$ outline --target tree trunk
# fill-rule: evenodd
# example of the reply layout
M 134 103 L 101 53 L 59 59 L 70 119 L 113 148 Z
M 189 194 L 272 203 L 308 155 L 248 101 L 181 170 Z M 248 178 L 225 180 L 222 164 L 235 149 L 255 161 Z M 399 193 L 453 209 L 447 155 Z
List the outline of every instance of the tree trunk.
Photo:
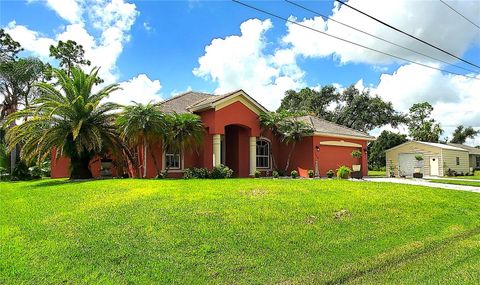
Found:
M 71 168 L 70 179 L 89 179 L 93 178 L 93 176 L 89 168 L 89 164 L 91 159 L 90 156 L 86 155 L 79 158 L 71 158 Z
M 12 150 L 10 154 L 10 173 L 12 176 L 15 169 L 17 160 L 17 146 L 15 146 Z
M 293 142 L 292 147 L 289 153 L 286 164 L 285 171 L 285 175 L 289 176 L 287 174 L 290 163 L 291 157 L 293 153 L 294 147 L 295 149 L 296 142 Z
M 143 150 L 144 158 L 143 165 L 144 163 L 143 172 L 143 178 L 146 178 L 147 172 L 147 146 L 146 139 L 144 136 L 143 141 Z

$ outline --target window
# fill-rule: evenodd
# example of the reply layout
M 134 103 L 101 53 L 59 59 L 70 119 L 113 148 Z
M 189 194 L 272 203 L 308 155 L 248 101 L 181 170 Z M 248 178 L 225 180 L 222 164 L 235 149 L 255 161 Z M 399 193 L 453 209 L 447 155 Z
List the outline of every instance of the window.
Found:
M 456 157 L 456 164 L 457 166 L 460 165 L 460 158 L 458 157 Z
M 256 143 L 256 167 L 259 168 L 269 168 L 270 166 L 270 142 L 264 139 L 258 139 Z
M 478 154 L 476 157 L 476 167 L 479 168 L 480 168 L 480 157 Z
M 180 153 L 175 153 L 169 150 L 167 150 L 167 152 L 165 154 L 165 168 L 172 169 L 180 169 L 181 167 L 181 158 Z

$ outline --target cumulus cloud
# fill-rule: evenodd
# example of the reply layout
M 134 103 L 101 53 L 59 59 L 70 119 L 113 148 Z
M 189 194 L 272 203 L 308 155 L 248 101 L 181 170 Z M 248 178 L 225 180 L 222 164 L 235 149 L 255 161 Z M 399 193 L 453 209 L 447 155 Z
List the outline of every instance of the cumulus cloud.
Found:
M 431 43 L 437 45 L 454 54 L 461 55 L 471 46 L 480 42 L 480 34 L 474 26 L 460 18 L 440 2 L 422 1 L 393 1 L 373 0 L 369 1 L 355 0 L 349 0 L 348 4 Z M 307 57 L 322 57 L 334 55 L 343 63 L 350 62 L 359 62 L 371 64 L 387 64 L 398 61 L 387 56 L 355 46 L 289 23 L 287 33 L 283 38 L 283 42 L 290 45 L 297 54 Z M 409 48 L 444 60 L 453 62 L 452 58 L 413 39 L 392 30 L 360 14 L 345 6 L 336 5 L 332 11 L 331 18 Z M 354 42 L 412 60 L 427 62 L 432 60 L 358 32 L 329 20 L 324 21 L 321 17 L 304 18 L 298 22 L 305 25 L 339 37 L 345 38 Z M 480 1 L 457 1 L 451 5 L 464 12 L 466 17 L 476 19 L 480 10 Z M 315 8 L 311 2 L 308 7 Z
M 131 102 L 143 103 L 147 103 L 151 101 L 156 102 L 162 101 L 160 90 L 161 88 L 161 84 L 159 80 L 153 80 L 149 78 L 146 74 L 140 74 L 127 81 L 120 83 L 121 90 L 116 91 L 111 94 L 107 100 L 107 101 L 114 102 L 119 104 L 126 105 L 133 103 Z
M 34 55 L 39 57 L 43 60 L 47 60 L 49 56 L 49 49 L 50 45 L 56 44 L 55 40 L 45 36 L 38 32 L 31 30 L 27 27 L 22 25 L 17 25 L 16 21 L 9 22 L 5 28 L 5 31 L 12 36 L 12 38 L 20 43 L 24 49 L 30 52 Z
M 218 83 L 215 93 L 225 93 L 237 89 L 243 89 L 265 106 L 272 109 L 277 108 L 284 93 L 288 89 L 296 89 L 304 85 L 303 78 L 303 73 L 297 65 L 291 52 L 280 50 L 269 54 L 264 51 L 267 44 L 265 33 L 273 27 L 270 20 L 261 21 L 257 19 L 250 19 L 240 25 L 240 35 L 234 35 L 223 38 L 215 38 L 205 49 L 205 54 L 199 58 L 199 66 L 193 70 L 193 74 Z

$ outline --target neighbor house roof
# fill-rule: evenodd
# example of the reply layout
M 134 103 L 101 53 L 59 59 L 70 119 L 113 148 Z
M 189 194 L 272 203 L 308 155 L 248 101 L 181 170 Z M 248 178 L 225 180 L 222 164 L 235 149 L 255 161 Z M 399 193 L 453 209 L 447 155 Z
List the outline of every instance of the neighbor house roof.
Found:
M 449 143 L 447 144 L 458 148 L 460 148 L 469 151 L 469 154 L 476 155 L 480 155 L 480 149 L 478 148 L 473 147 L 461 144 Z
M 187 109 L 192 105 L 198 102 L 207 99 L 205 98 L 216 97 L 210 94 L 192 91 L 188 91 L 188 92 L 175 96 L 161 103 L 162 108 L 164 112 L 171 113 L 175 112 L 178 113 L 189 113 L 191 112 Z
M 364 132 L 358 131 L 351 128 L 346 127 L 311 115 L 297 117 L 297 119 L 306 123 L 312 127 L 317 135 L 327 135 L 342 136 L 359 138 L 363 139 L 374 140 L 376 137 L 371 136 Z
M 442 149 L 454 150 L 459 151 L 465 151 L 467 150 L 457 147 L 446 144 L 437 143 L 418 141 L 409 141 L 394 147 L 387 150 L 385 151 L 389 151 L 398 148 L 407 144 L 417 143 L 418 144 L 422 144 L 427 146 L 436 147 Z

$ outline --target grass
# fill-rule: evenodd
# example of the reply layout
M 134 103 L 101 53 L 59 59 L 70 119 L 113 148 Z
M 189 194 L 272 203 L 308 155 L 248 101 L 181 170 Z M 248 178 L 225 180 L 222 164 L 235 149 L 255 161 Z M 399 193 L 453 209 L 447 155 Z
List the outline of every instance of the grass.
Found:
M 46 180 L 32 182 L 0 183 L 0 284 L 90 283 L 103 284 L 150 283 L 175 284 L 337 284 L 341 283 L 396 284 L 444 284 L 477 283 L 480 277 L 480 195 L 475 193 L 397 184 L 327 180 L 282 180 L 250 179 L 214 180 L 127 180 L 74 181 Z
M 386 171 L 379 171 L 369 170 L 368 172 L 368 176 L 371 177 L 386 177 Z
M 480 181 L 464 181 L 460 179 L 453 179 L 449 180 L 443 179 L 433 179 L 429 180 L 429 181 L 437 183 L 451 184 L 458 185 L 463 185 L 480 187 Z
M 453 178 L 458 179 L 465 179 L 476 180 L 480 180 L 480 176 L 478 175 L 474 175 L 476 176 L 457 176 Z

